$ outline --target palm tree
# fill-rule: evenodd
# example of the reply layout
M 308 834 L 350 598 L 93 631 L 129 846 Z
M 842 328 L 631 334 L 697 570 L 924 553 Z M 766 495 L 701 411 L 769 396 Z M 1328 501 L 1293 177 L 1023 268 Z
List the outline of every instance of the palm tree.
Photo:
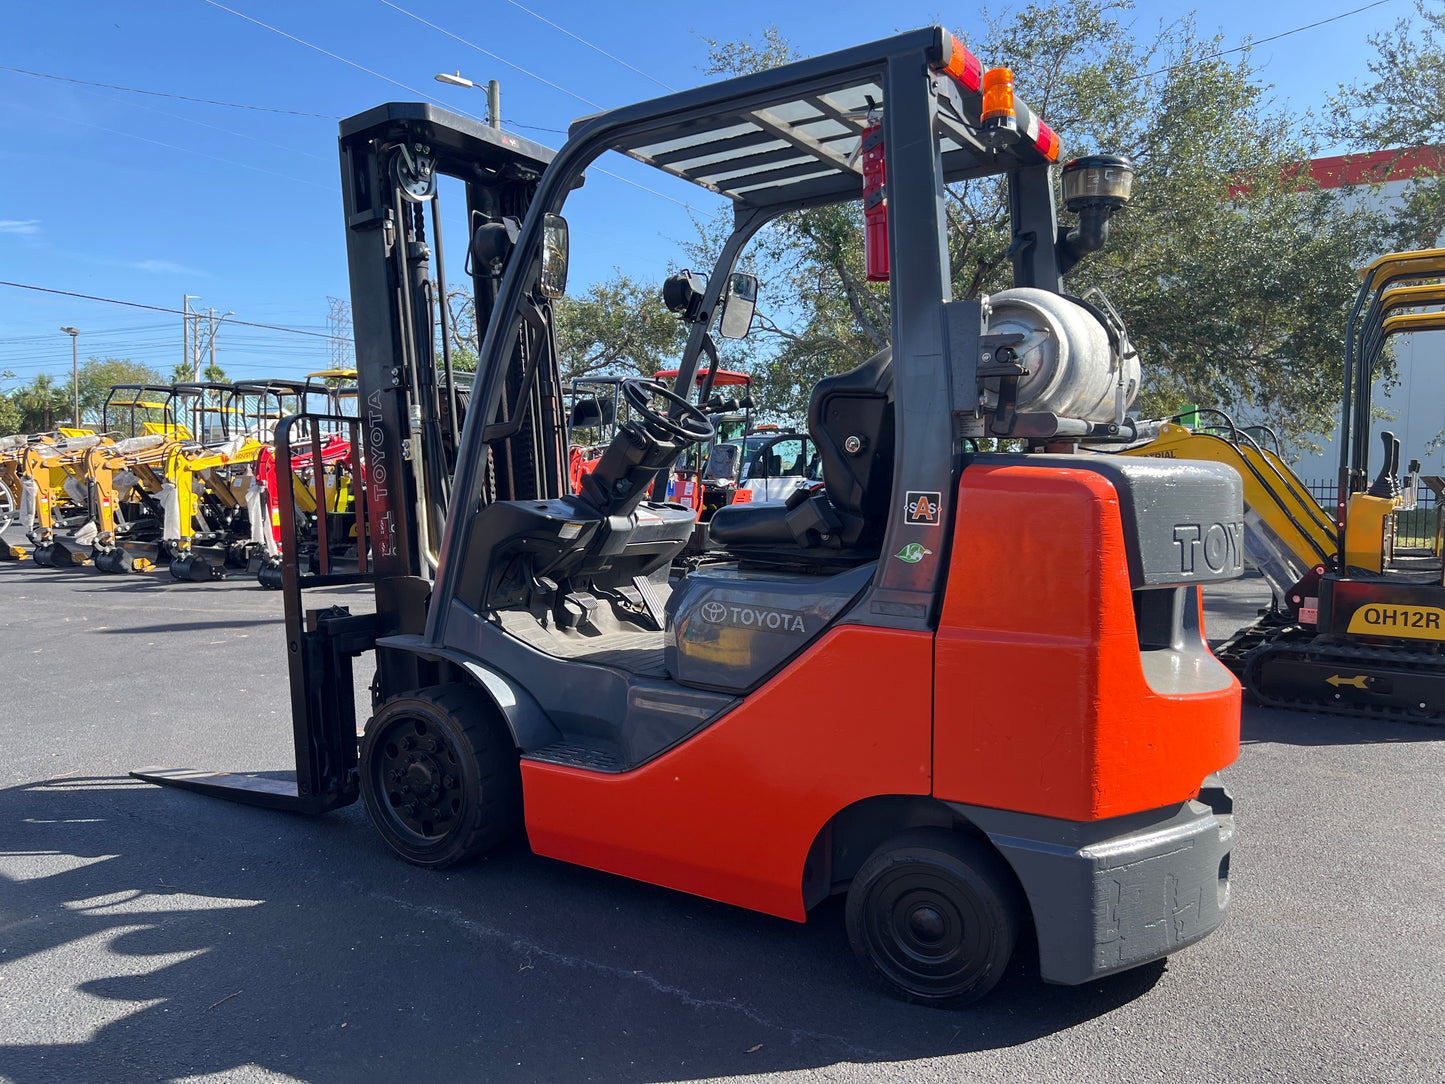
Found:
M 49 374 L 40 374 L 14 392 L 13 399 L 22 416 L 20 432 L 42 432 L 55 428 L 58 419 L 66 418 L 69 399 L 66 388 L 59 386 Z

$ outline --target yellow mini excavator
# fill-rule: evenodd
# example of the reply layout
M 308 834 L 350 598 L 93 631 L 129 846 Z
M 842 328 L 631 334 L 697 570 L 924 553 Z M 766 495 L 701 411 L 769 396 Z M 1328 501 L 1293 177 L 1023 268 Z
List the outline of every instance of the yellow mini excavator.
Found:
M 1381 457 L 1372 476 L 1369 458 L 1373 383 L 1383 349 L 1391 336 L 1445 330 L 1445 248 L 1386 255 L 1368 266 L 1347 326 L 1340 476 L 1336 507 L 1322 508 L 1280 458 L 1228 421 L 1207 433 L 1163 422 L 1148 442 L 1125 450 L 1125 455 L 1211 460 L 1231 464 L 1243 479 L 1246 504 L 1245 550 L 1272 588 L 1276 605 L 1219 649 L 1219 657 L 1238 671 L 1246 689 L 1265 705 L 1361 716 L 1394 716 L 1422 722 L 1445 723 L 1445 580 L 1440 513 L 1420 544 L 1405 545 L 1399 522 L 1407 513 L 1417 520 L 1418 464 L 1412 463 L 1405 485 L 1400 482 L 1400 442 L 1389 432 L 1379 433 Z

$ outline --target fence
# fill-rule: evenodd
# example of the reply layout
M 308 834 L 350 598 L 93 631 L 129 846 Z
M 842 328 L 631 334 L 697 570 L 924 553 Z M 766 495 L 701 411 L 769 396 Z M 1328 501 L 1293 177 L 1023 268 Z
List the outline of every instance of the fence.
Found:
M 1431 545 L 1436 535 L 1437 518 L 1441 504 L 1435 492 L 1422 483 L 1418 486 L 1416 508 L 1398 513 L 1396 520 L 1397 529 L 1396 546 L 1415 547 Z M 1334 479 L 1324 480 L 1305 480 L 1304 486 L 1330 517 L 1334 519 L 1337 496 L 1337 484 Z

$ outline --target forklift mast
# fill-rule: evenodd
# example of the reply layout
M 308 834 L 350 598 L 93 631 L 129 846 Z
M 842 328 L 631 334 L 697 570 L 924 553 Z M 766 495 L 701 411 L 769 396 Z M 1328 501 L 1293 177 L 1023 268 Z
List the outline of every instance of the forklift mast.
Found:
M 358 413 L 362 417 L 375 572 L 378 581 L 433 579 L 468 399 L 456 376 L 451 326 L 435 314 L 448 304 L 439 177 L 451 177 L 463 182 L 467 235 L 517 228 L 553 152 L 531 142 L 428 105 L 390 103 L 344 121 L 339 142 L 356 351 Z M 525 411 L 523 423 L 498 451 L 505 468 L 494 482 L 505 499 L 521 499 L 559 491 L 561 453 L 554 446 L 565 438 L 555 420 L 557 388 L 545 385 L 551 409 L 541 424 Z M 489 323 L 503 266 L 494 254 L 468 251 L 466 260 L 479 328 Z M 412 628 L 421 616 L 406 605 L 399 623 Z M 545 446 L 553 455 L 524 455 Z

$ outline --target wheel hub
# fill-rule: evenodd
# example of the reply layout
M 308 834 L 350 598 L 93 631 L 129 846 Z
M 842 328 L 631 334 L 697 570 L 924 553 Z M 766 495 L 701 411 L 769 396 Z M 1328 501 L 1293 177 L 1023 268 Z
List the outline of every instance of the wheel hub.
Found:
M 945 919 L 938 909 L 925 903 L 914 908 L 907 916 L 907 927 L 914 939 L 927 944 L 935 944 L 944 937 L 946 930 Z
M 451 743 L 428 732 L 426 723 L 420 719 L 397 719 L 382 737 L 372 768 L 378 792 L 384 796 L 387 814 L 396 828 L 426 840 L 437 839 L 450 831 L 462 804 L 458 755 Z

